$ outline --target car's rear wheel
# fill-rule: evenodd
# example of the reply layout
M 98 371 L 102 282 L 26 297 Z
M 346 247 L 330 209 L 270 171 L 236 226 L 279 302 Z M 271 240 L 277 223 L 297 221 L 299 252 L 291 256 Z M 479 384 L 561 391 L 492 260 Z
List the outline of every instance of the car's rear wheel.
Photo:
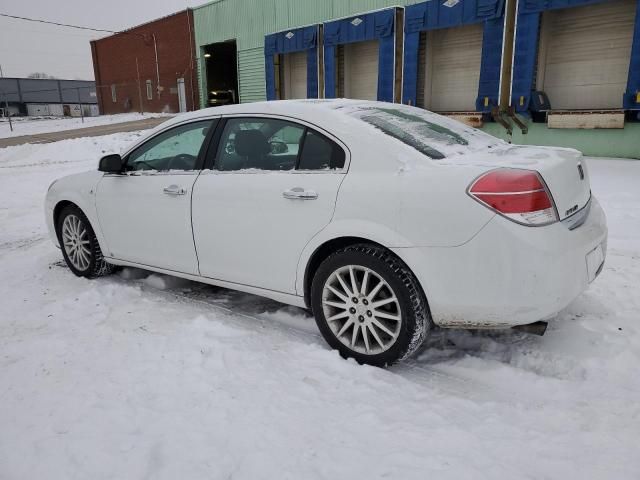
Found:
M 319 328 L 327 342 L 345 358 L 354 358 L 357 362 L 381 366 L 390 365 L 411 355 L 423 342 L 431 326 L 431 321 L 426 300 L 417 280 L 407 266 L 387 249 L 373 245 L 360 244 L 347 247 L 332 254 L 321 263 L 313 279 L 311 291 L 312 309 Z
M 58 216 L 57 227 L 58 237 L 66 264 L 75 275 L 89 278 L 93 278 L 112 273 L 115 267 L 104 260 L 96 235 L 84 213 L 76 205 L 67 205 Z

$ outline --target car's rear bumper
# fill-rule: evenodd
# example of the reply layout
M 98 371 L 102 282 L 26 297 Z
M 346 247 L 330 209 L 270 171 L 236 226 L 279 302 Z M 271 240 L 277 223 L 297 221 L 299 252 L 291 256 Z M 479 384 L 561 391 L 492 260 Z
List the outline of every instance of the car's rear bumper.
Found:
M 425 290 L 434 322 L 441 326 L 453 327 L 496 328 L 526 324 L 552 317 L 564 308 L 586 289 L 589 283 L 589 267 L 594 277 L 593 257 L 588 268 L 587 255 L 602 244 L 602 261 L 606 252 L 607 230 L 605 215 L 597 200 L 593 197 L 590 212 L 584 223 L 574 230 L 569 230 L 565 224 L 558 223 L 545 227 L 524 227 L 499 216 L 494 217 L 476 236 L 462 246 L 446 248 L 399 248 L 394 250 L 413 270 Z

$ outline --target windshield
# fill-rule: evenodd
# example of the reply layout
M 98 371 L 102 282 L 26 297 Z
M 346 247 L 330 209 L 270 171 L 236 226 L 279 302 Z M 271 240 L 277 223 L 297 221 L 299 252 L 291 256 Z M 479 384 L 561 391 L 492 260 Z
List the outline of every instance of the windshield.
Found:
M 387 108 L 379 105 L 363 103 L 359 104 L 341 105 L 338 109 L 369 124 L 388 135 L 410 146 L 432 159 L 437 160 L 456 155 L 484 149 L 500 143 L 498 139 L 454 120 L 420 109 L 401 105 L 391 104 Z

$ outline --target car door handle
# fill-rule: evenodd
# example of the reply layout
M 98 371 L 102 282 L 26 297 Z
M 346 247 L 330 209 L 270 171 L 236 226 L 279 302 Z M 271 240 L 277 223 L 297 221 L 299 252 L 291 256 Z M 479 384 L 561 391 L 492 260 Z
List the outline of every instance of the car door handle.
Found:
M 188 191 L 184 188 L 180 187 L 176 185 L 171 185 L 165 188 L 164 187 L 163 192 L 168 195 L 185 195 Z
M 300 187 L 296 187 L 289 190 L 285 190 L 283 193 L 283 197 L 287 199 L 310 200 L 314 200 L 318 198 L 318 194 L 312 190 L 306 190 Z

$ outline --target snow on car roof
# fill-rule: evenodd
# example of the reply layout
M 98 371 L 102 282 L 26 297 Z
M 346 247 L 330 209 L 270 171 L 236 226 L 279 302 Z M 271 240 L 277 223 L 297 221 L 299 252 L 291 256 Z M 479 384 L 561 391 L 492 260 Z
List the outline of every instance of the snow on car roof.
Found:
M 220 115 L 239 114 L 269 114 L 284 115 L 320 124 L 335 133 L 339 133 L 338 127 L 374 129 L 406 144 L 433 159 L 440 159 L 483 149 L 503 142 L 494 137 L 450 118 L 419 108 L 393 103 L 346 99 L 301 99 L 248 103 L 208 108 L 177 116 L 163 126 L 188 120 Z

